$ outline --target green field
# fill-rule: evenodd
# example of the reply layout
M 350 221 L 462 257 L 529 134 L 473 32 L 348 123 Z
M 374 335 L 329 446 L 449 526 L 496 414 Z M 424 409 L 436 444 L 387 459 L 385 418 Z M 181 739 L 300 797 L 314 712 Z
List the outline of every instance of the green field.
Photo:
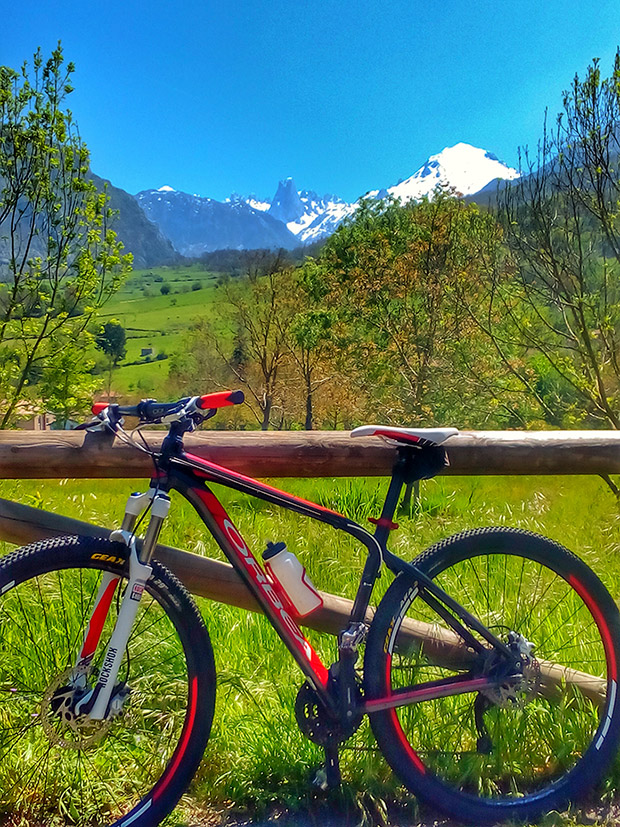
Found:
M 169 366 L 167 357 L 181 350 L 187 338 L 187 332 L 193 322 L 200 318 L 213 316 L 213 308 L 218 299 L 217 282 L 219 277 L 196 265 L 185 267 L 160 267 L 149 270 L 134 271 L 126 283 L 107 303 L 101 318 L 102 322 L 113 319 L 123 325 L 127 334 L 126 356 L 112 375 L 112 389 L 125 396 L 137 399 L 146 394 L 157 394 L 167 379 Z M 168 295 L 162 295 L 161 289 L 164 284 L 170 288 Z M 141 350 L 151 348 L 153 353 L 142 357 Z
M 302 676 L 264 619 L 235 608 L 199 600 L 214 646 L 218 679 L 218 698 L 212 736 L 202 765 L 189 795 L 175 817 L 177 823 L 196 825 L 202 817 L 233 807 L 260 815 L 279 807 L 321 811 L 307 780 L 321 759 L 321 752 L 298 732 L 292 708 Z M 440 538 L 464 529 L 490 525 L 522 527 L 547 535 L 575 551 L 599 573 L 614 596 L 620 596 L 620 521 L 616 501 L 604 484 L 596 478 L 441 478 L 423 484 L 421 507 L 413 514 L 399 516 L 400 529 L 394 534 L 393 550 L 409 559 Z M 223 500 L 236 524 L 257 553 L 268 540 L 283 540 L 300 557 L 318 588 L 352 598 L 362 563 L 361 551 L 347 536 L 256 500 L 250 504 L 235 492 L 224 492 Z M 365 724 L 342 756 L 344 789 L 329 805 L 347 813 L 347 823 L 382 823 L 387 807 L 393 821 L 415 825 L 426 813 L 405 795 L 374 750 Z M 142 487 L 137 481 L 80 481 L 42 482 L 6 481 L 0 484 L 0 496 L 110 526 L 118 523 L 127 494 Z M 361 522 L 378 513 L 386 481 L 372 479 L 353 482 L 345 480 L 283 481 L 282 487 L 353 516 Z M 214 557 L 222 556 L 188 507 L 176 498 L 161 541 Z M 601 791 L 592 797 L 588 819 L 596 807 L 603 824 L 608 803 L 616 797 L 620 784 L 619 762 Z M 586 810 L 577 810 L 571 815 L 548 817 L 544 825 L 583 824 Z M 333 637 L 309 635 L 325 659 L 330 660 L 334 651 Z M 387 587 L 389 576 L 381 577 L 379 593 Z

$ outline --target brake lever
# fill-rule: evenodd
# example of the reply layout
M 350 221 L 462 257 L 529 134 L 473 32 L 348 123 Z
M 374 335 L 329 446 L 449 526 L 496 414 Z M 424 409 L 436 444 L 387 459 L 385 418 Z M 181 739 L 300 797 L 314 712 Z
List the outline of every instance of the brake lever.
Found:
M 82 423 L 74 426 L 72 430 L 78 431 L 87 430 L 91 430 L 94 425 L 102 423 L 98 419 L 94 419 L 88 422 Z
M 110 432 L 115 434 L 117 426 L 122 425 L 124 421 L 123 416 L 116 419 L 111 418 L 108 413 L 108 409 L 106 409 L 100 414 L 88 422 L 77 425 L 73 430 L 83 430 L 90 433 L 105 432 Z

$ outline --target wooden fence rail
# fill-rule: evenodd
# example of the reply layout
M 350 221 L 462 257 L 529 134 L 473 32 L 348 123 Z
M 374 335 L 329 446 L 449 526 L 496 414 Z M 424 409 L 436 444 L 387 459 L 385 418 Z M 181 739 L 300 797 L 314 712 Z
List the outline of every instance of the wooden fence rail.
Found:
M 389 475 L 395 455 L 394 448 L 380 438 L 372 437 L 351 438 L 348 432 L 251 432 L 205 431 L 185 437 L 187 451 L 240 472 L 259 477 L 328 477 Z M 620 474 L 620 431 L 548 431 L 544 432 L 478 431 L 460 433 L 446 442 L 451 464 L 446 473 L 458 475 L 540 474 Z M 153 468 L 149 457 L 117 441 L 113 444 L 106 435 L 77 432 L 50 432 L 2 431 L 0 435 L 0 478 L 131 478 L 148 476 Z M 155 448 L 161 444 L 163 431 L 144 432 L 148 443 Z

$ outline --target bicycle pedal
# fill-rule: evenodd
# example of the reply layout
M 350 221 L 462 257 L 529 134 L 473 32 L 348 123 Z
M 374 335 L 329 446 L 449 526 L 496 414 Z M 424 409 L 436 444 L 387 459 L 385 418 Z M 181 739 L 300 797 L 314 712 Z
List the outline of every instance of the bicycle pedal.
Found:
M 488 734 L 484 734 L 477 739 L 477 753 L 484 755 L 490 755 L 493 750 L 493 745 L 491 737 Z
M 327 773 L 325 767 L 321 765 L 317 770 L 312 780 L 312 785 L 319 790 L 323 791 L 327 791 L 329 787 L 327 780 Z

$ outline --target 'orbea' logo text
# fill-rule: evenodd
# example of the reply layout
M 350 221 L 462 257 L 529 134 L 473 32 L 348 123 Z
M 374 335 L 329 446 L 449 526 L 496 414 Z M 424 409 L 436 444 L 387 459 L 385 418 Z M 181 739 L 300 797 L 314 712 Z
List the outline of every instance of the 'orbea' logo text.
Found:
M 262 590 L 277 611 L 284 625 L 302 648 L 307 658 L 311 659 L 311 648 L 297 626 L 284 607 L 282 602 L 260 566 L 248 548 L 235 526 L 226 518 L 223 522 L 223 527 L 229 539 L 233 545 L 241 554 L 247 569 L 251 574 L 252 578 Z

